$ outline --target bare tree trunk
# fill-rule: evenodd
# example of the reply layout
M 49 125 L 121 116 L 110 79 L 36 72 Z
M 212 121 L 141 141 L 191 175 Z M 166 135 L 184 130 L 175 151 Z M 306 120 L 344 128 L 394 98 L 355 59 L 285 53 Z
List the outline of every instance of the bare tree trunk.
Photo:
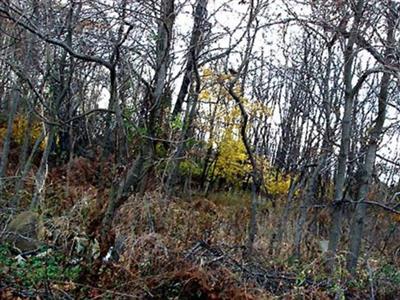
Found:
M 106 255 L 107 247 L 107 236 L 111 228 L 113 219 L 116 211 L 121 204 L 128 198 L 130 193 L 138 191 L 140 183 L 144 184 L 143 178 L 149 171 L 153 165 L 154 153 L 154 139 L 157 134 L 157 124 L 161 125 L 160 122 L 161 111 L 163 107 L 162 98 L 164 93 L 167 80 L 167 75 L 170 56 L 170 51 L 172 40 L 172 33 L 175 17 L 174 4 L 174 0 L 161 0 L 161 13 L 158 26 L 158 38 L 156 46 L 157 51 L 156 62 L 156 71 L 154 79 L 155 85 L 153 91 L 150 92 L 150 96 L 151 105 L 147 122 L 147 135 L 144 140 L 139 153 L 135 161 L 130 167 L 118 185 L 113 187 L 109 199 L 108 205 L 102 221 L 102 228 L 100 236 L 101 252 L 101 256 Z
M 193 78 L 195 79 L 194 92 L 193 96 L 191 97 L 192 101 L 188 101 L 187 112 L 183 123 L 184 125 L 181 136 L 181 141 L 178 145 L 173 156 L 171 170 L 169 173 L 166 184 L 167 194 L 170 194 L 178 178 L 178 170 L 180 161 L 186 149 L 186 140 L 190 135 L 191 125 L 193 122 L 197 108 L 198 97 L 201 89 L 200 75 L 199 75 L 197 63 L 202 46 L 201 36 L 205 29 L 205 22 L 207 15 L 207 4 L 208 0 L 198 0 L 194 14 L 194 23 L 190 45 L 190 49 L 185 73 L 183 81 L 172 116 L 173 120 L 180 113 L 183 102 L 187 95 L 189 86 L 191 87 Z
M 205 189 L 204 190 L 207 180 L 208 182 L 208 186 L 212 178 L 208 178 L 210 168 L 213 164 L 212 159 L 213 150 L 212 145 L 209 145 L 204 159 L 204 163 L 200 181 L 200 189 L 204 191 L 204 194 L 207 194 L 208 187 Z M 214 129 L 215 118 L 218 106 L 219 100 L 217 100 L 217 102 L 213 111 L 210 123 L 209 140 L 213 140 L 215 130 Z
M 37 139 L 28 158 L 24 164 L 23 168 L 20 173 L 20 175 L 17 182 L 15 186 L 15 190 L 13 199 L 12 200 L 12 205 L 17 208 L 19 207 L 20 200 L 24 186 L 24 183 L 28 174 L 31 169 L 33 159 L 45 137 L 46 133 L 43 131 L 42 133 Z
M 359 184 L 357 204 L 350 232 L 350 238 L 349 253 L 347 259 L 347 269 L 353 274 L 355 273 L 359 256 L 366 213 L 366 205 L 364 202 L 366 199 L 375 163 L 377 147 L 382 134 L 386 114 L 388 91 L 391 75 L 387 72 L 385 72 L 382 77 L 380 85 L 380 92 L 378 98 L 379 105 L 377 118 L 373 127 L 370 132 L 364 163 L 361 167 L 361 175 L 359 179 Z M 394 48 L 394 31 L 395 27 L 394 6 L 394 2 L 390 0 L 388 10 L 388 28 L 386 57 L 389 61 Z
M 300 207 L 300 213 L 297 221 L 296 226 L 294 241 L 294 251 L 293 255 L 297 258 L 300 258 L 301 252 L 301 244 L 303 236 L 304 226 L 306 222 L 308 210 L 312 203 L 316 193 L 318 176 L 325 165 L 327 158 L 327 154 L 323 154 L 323 156 L 321 157 L 317 166 L 312 173 L 311 177 L 308 183 L 306 193 L 303 201 Z
M 16 175 L 19 176 L 22 172 L 24 166 L 28 157 L 29 151 L 29 147 L 32 141 L 31 137 L 33 120 L 33 113 L 30 109 L 27 113 L 28 115 L 27 120 L 26 127 L 24 131 L 24 136 L 22 145 L 21 150 L 19 156 L 18 171 Z
M 129 169 L 123 180 L 122 179 L 118 185 L 113 185 L 112 189 L 110 193 L 110 197 L 108 205 L 102 221 L 101 236 L 101 242 L 107 241 L 107 235 L 109 234 L 114 216 L 116 211 L 121 204 L 127 199 L 132 192 L 136 191 L 140 181 L 142 178 L 145 171 L 145 155 L 140 153 Z M 105 255 L 108 249 L 102 249 L 106 252 L 100 254 Z
M 172 115 L 172 119 L 175 119 L 182 110 L 182 106 L 187 95 L 190 86 L 192 82 L 193 74 L 193 69 L 197 63 L 198 57 L 203 46 L 202 35 L 204 36 L 206 30 L 205 26 L 205 22 L 207 17 L 207 8 L 208 0 L 198 0 L 194 10 L 194 23 L 189 48 L 189 53 L 187 59 L 186 67 L 182 83 L 178 95 Z
M 364 4 L 364 0 L 358 0 L 355 9 L 355 15 L 349 38 L 344 53 L 344 73 L 343 71 L 345 90 L 345 99 L 344 112 L 342 120 L 342 128 L 341 141 L 338 162 L 335 178 L 335 187 L 332 216 L 332 224 L 330 230 L 328 253 L 328 265 L 331 270 L 334 265 L 334 261 L 333 259 L 336 254 L 337 249 L 341 234 L 341 228 L 343 209 L 344 185 L 345 187 L 347 164 L 351 136 L 351 132 L 354 92 L 352 86 L 354 57 L 354 46 L 356 41 L 356 37 L 361 21 Z
M 35 188 L 32 200 L 30 206 L 31 210 L 35 210 L 40 206 L 44 199 L 45 195 L 45 185 L 48 173 L 48 162 L 49 156 L 52 150 L 56 134 L 58 130 L 57 126 L 43 122 L 44 132 L 47 132 L 47 139 L 44 151 L 43 152 L 39 168 L 35 176 Z M 65 51 L 62 56 L 57 76 L 59 81 L 56 83 L 52 83 L 52 88 L 54 89 L 53 102 L 50 104 L 52 109 L 52 115 L 57 117 L 61 103 L 68 94 L 69 87 L 73 73 L 73 69 L 70 67 L 67 74 L 67 60 L 68 56 Z M 72 57 L 71 59 L 71 66 L 72 64 Z
M 200 92 L 200 78 L 198 74 L 198 70 L 196 68 L 195 72 L 197 73 L 196 78 L 197 76 L 196 82 L 197 82 L 196 86 L 196 90 L 194 93 L 192 101 L 188 102 L 188 107 L 190 103 L 192 105 L 187 108 L 187 113 L 184 120 L 184 124 L 181 135 L 181 140 L 178 145 L 172 158 L 172 163 L 171 170 L 168 176 L 166 184 L 167 195 L 170 195 L 173 189 L 179 178 L 179 165 L 186 150 L 186 141 L 191 135 L 191 125 L 195 117 L 196 110 L 197 108 L 198 96 Z
M 280 251 L 280 247 L 284 236 L 284 231 L 287 230 L 287 223 L 289 216 L 290 211 L 292 207 L 293 199 L 295 195 L 296 190 L 300 189 L 304 185 L 305 177 L 302 172 L 300 176 L 296 181 L 292 178 L 288 194 L 282 215 L 279 220 L 279 222 L 276 231 L 273 235 L 271 242 L 271 247 L 270 254 L 276 253 L 275 254 L 279 255 Z
M 47 142 L 44 150 L 42 156 L 39 168 L 35 175 L 35 185 L 34 192 L 30 206 L 30 210 L 36 210 L 43 201 L 45 196 L 45 185 L 48 173 L 48 159 L 50 154 L 54 139 L 57 129 L 55 126 L 49 126 L 50 128 L 48 130 L 44 129 L 45 132 L 47 132 Z M 47 125 L 43 124 L 44 128 Z
M 7 178 L 5 178 L 7 168 L 10 149 L 10 145 L 13 131 L 14 122 L 20 100 L 20 94 L 15 84 L 9 100 L 9 112 L 7 126 L 7 130 L 3 142 L 3 148 L 2 155 L 0 163 L 0 198 L 2 197 L 4 188 L 6 187 Z

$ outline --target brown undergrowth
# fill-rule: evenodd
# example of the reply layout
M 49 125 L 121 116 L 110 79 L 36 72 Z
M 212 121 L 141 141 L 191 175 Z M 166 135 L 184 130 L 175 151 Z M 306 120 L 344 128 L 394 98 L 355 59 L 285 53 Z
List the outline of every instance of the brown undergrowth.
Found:
M 263 199 L 260 204 L 258 218 L 258 232 L 252 257 L 244 256 L 249 216 L 249 194 L 242 192 L 220 193 L 216 192 L 207 197 L 193 195 L 189 197 L 166 199 L 161 192 L 154 191 L 132 196 L 120 207 L 115 217 L 110 239 L 115 241 L 117 258 L 102 262 L 99 257 L 98 234 L 101 228 L 101 217 L 107 204 L 111 179 L 106 180 L 104 187 L 99 188 L 98 181 L 99 164 L 82 158 L 74 160 L 68 167 L 55 168 L 50 172 L 42 214 L 44 219 L 44 241 L 56 251 L 65 254 L 65 265 L 77 264 L 82 268 L 79 280 L 64 282 L 51 282 L 45 287 L 60 299 L 69 299 L 66 295 L 78 299 L 301 299 L 329 299 L 342 296 L 351 299 L 365 299 L 373 286 L 379 299 L 392 299 L 398 290 L 394 284 L 399 273 L 390 266 L 398 266 L 396 259 L 396 244 L 389 242 L 398 236 L 397 228 L 392 228 L 389 219 L 372 219 L 368 222 L 369 237 L 382 236 L 369 244 L 368 255 L 361 263 L 357 281 L 351 278 L 345 270 L 344 251 L 338 257 L 339 271 L 331 277 L 322 271 L 323 257 L 318 241 L 326 238 L 326 231 L 329 215 L 326 209 L 309 211 L 311 221 L 307 225 L 301 260 L 292 259 L 293 239 L 298 204 L 296 199 L 289 214 L 279 252 L 273 251 L 270 243 L 285 205 L 285 199 L 275 199 L 275 204 Z M 10 284 L 6 287 L 0 286 L 2 292 L 24 298 L 22 293 L 17 294 Z M 9 211 L 3 210 L 1 216 L 2 228 L 9 220 Z M 34 294 L 45 299 L 43 286 L 38 286 Z M 27 195 L 22 204 L 27 205 L 29 200 Z M 97 268 L 92 267 L 100 262 Z

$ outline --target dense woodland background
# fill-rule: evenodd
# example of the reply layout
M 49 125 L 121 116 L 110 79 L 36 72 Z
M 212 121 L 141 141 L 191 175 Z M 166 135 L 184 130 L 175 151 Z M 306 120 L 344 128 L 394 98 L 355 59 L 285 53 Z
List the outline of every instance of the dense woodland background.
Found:
M 0 0 L 0 200 L 1 204 L 0 297 L 6 299 L 180 299 L 397 299 L 400 295 L 400 158 L 399 36 L 400 2 L 392 0 L 305 1 L 289 0 Z

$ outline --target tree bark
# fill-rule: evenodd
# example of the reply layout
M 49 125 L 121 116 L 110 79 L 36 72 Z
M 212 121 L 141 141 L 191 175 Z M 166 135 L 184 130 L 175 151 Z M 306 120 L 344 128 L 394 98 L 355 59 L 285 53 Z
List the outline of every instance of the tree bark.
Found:
M 2 155 L 0 163 L 0 198 L 2 198 L 4 188 L 6 187 L 7 178 L 5 178 L 7 166 L 8 166 L 8 162 L 10 149 L 11 140 L 13 131 L 14 122 L 16 115 L 18 106 L 21 98 L 20 94 L 15 85 L 10 96 L 9 103 L 9 112 L 7 126 L 7 130 L 3 142 L 3 146 Z
M 364 164 L 361 167 L 361 174 L 358 185 L 358 197 L 355 212 L 350 230 L 350 234 L 349 253 L 347 257 L 347 268 L 354 276 L 356 269 L 360 251 L 367 206 L 365 202 L 369 188 L 375 163 L 378 144 L 382 134 L 386 115 L 388 92 L 391 76 L 389 72 L 384 72 L 381 79 L 380 90 L 378 97 L 378 114 L 373 127 L 370 131 L 369 139 L 366 151 Z M 389 62 L 394 48 L 394 34 L 395 28 L 394 5 L 393 1 L 389 1 L 387 22 L 388 22 L 387 48 L 385 56 Z
M 350 34 L 344 53 L 344 70 L 343 75 L 345 90 L 345 97 L 344 112 L 342 120 L 342 128 L 341 139 L 338 162 L 336 170 L 333 207 L 332 216 L 332 223 L 330 230 L 328 252 L 328 266 L 331 270 L 334 265 L 334 260 L 339 242 L 342 228 L 341 227 L 342 222 L 344 189 L 346 178 L 347 162 L 351 136 L 351 130 L 353 107 L 354 92 L 352 87 L 353 71 L 354 57 L 355 59 L 354 48 L 358 32 L 362 17 L 362 13 L 364 8 L 364 0 L 358 0 L 356 4 L 354 19 Z

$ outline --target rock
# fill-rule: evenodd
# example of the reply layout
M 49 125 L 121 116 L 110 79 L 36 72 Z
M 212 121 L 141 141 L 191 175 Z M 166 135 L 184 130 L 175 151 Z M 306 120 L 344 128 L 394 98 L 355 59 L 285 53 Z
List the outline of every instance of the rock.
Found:
M 329 241 L 330 240 L 320 240 L 319 242 L 319 246 L 322 253 L 326 253 L 328 251 Z
M 37 213 L 30 211 L 25 211 L 15 216 L 13 220 L 9 224 L 5 241 L 11 244 L 15 248 L 23 252 L 31 251 L 37 249 L 40 245 L 38 240 L 39 222 L 39 216 Z

